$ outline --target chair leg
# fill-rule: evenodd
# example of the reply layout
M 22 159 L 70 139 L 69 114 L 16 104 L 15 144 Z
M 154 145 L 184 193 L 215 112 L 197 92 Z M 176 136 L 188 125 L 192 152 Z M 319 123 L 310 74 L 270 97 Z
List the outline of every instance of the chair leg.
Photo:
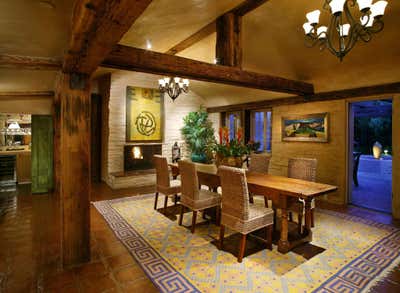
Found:
M 293 222 L 293 216 L 292 212 L 289 212 L 289 221 L 292 222 Z
M 168 201 L 168 197 L 166 194 L 164 202 L 164 215 L 166 212 Z
M 216 208 L 216 225 L 218 226 L 220 225 L 221 217 L 221 209 L 218 205 Z
M 273 225 L 270 225 L 266 227 L 266 231 L 267 233 L 266 237 L 267 243 L 267 249 L 272 250 L 272 239 Z
M 174 205 L 176 206 L 178 202 L 178 194 L 175 194 L 174 199 Z
M 157 204 L 158 200 L 159 192 L 157 192 L 155 193 L 155 197 L 154 210 L 158 209 L 157 208 Z
M 182 224 L 184 211 L 184 207 L 185 206 L 181 205 L 180 215 L 179 220 L 179 224 L 181 227 Z
M 268 202 L 268 198 L 266 197 L 264 197 L 265 208 L 266 206 L 268 209 L 269 205 Z
M 273 230 L 276 231 L 277 225 L 277 215 L 276 215 L 277 213 L 277 209 L 272 209 L 274 210 L 273 223 Z
M 219 245 L 219 249 L 221 250 L 223 249 L 223 245 L 224 235 L 225 229 L 224 225 L 221 224 L 220 227 Z
M 250 192 L 249 195 L 249 201 L 250 203 L 254 203 L 254 198 L 252 194 Z
M 246 234 L 242 234 L 242 237 L 240 242 L 238 258 L 238 262 L 241 263 L 243 258 L 246 245 L 246 240 L 247 236 Z
M 191 233 L 193 234 L 195 232 L 195 228 L 197 216 L 197 211 L 193 211 L 192 220 Z
M 300 236 L 302 233 L 302 220 L 303 216 L 302 212 L 299 212 L 298 215 L 298 232 Z
M 314 228 L 314 209 L 312 209 L 311 212 L 311 227 Z

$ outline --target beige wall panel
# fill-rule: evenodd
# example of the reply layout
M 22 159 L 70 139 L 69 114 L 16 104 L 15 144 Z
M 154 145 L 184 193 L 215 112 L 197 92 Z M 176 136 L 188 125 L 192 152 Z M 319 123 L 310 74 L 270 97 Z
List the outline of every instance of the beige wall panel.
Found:
M 53 106 L 53 97 L 49 97 L 47 98 L 28 98 L 24 99 L 20 98 L 11 99 L 11 98 L 4 99 L 0 98 L 0 113 L 19 113 L 48 115 L 52 114 Z
M 288 159 L 292 157 L 312 157 L 318 159 L 317 181 L 338 186 L 338 191 L 328 195 L 328 201 L 339 204 L 345 204 L 346 200 L 346 103 L 344 100 L 337 101 L 319 102 L 295 105 L 274 107 L 273 112 L 272 149 L 272 156 L 270 172 L 277 175 L 287 175 Z M 281 118 L 287 116 L 320 113 L 329 112 L 329 143 L 299 142 L 283 142 L 281 139 Z

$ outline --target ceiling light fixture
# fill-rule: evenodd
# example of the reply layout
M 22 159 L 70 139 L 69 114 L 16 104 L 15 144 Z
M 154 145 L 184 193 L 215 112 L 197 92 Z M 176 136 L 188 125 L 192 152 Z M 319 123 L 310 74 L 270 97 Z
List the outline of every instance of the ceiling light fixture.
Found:
M 179 77 L 169 78 L 171 77 L 164 77 L 163 79 L 159 79 L 159 89 L 161 93 L 168 93 L 172 100 L 174 101 L 182 92 L 187 93 L 189 90 L 189 80 L 187 79 L 182 79 Z
M 146 42 L 146 47 L 149 51 L 150 50 L 152 49 L 152 45 L 150 41 L 148 39 Z
M 306 14 L 307 22 L 302 25 L 305 32 L 305 42 L 307 47 L 313 47 L 318 43 L 321 51 L 328 47 L 330 52 L 336 56 L 342 61 L 343 57 L 352 49 L 358 40 L 368 42 L 372 39 L 372 35 L 383 30 L 384 26 L 382 18 L 388 2 L 381 0 L 372 4 L 372 0 L 325 0 L 323 8 L 331 12 L 331 20 L 329 26 L 321 26 L 317 27 L 319 23 L 320 11 L 316 10 Z M 350 9 L 356 6 L 357 2 L 360 18 L 353 16 L 358 12 L 351 12 Z

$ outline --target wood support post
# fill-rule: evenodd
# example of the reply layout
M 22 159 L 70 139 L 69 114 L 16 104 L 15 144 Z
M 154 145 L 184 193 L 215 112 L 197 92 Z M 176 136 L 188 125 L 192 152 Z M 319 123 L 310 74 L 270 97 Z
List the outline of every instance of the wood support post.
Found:
M 63 266 L 69 266 L 78 264 L 90 260 L 90 194 L 91 188 L 90 165 L 90 91 L 89 82 L 85 76 L 81 76 L 85 79 L 77 83 L 80 84 L 85 84 L 85 88 L 75 89 L 71 89 L 71 75 L 63 73 L 59 76 L 56 86 L 56 115 L 59 119 L 57 126 L 56 133 L 59 132 L 59 143 L 55 143 L 56 150 L 59 154 L 58 164 L 56 170 L 56 182 L 59 182 L 60 190 L 60 199 L 62 211 L 62 250 Z M 76 82 L 76 77 L 72 83 Z
M 241 68 L 242 64 L 242 39 L 241 35 L 242 27 L 242 17 L 231 12 L 226 14 L 225 14 L 218 18 L 216 28 L 217 33 L 216 50 L 216 55 L 217 63 L 221 65 L 237 67 Z

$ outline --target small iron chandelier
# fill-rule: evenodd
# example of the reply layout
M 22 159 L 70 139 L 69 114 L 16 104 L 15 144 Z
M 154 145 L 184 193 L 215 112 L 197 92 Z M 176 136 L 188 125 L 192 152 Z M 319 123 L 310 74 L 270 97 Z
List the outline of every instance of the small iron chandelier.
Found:
M 306 14 L 308 22 L 304 23 L 303 28 L 305 32 L 305 42 L 307 47 L 313 47 L 318 43 L 321 51 L 328 47 L 330 52 L 336 56 L 342 61 L 343 57 L 351 50 L 359 39 L 365 42 L 369 42 L 372 38 L 372 34 L 378 33 L 383 30 L 384 26 L 382 19 L 386 7 L 389 2 L 380 0 L 373 4 L 372 3 L 373 0 L 325 0 L 323 8 L 332 14 L 329 26 L 317 26 L 319 22 L 320 10 L 313 11 Z M 358 20 L 350 11 L 350 7 L 355 7 L 356 3 L 358 4 L 360 18 Z
M 182 79 L 178 77 L 171 78 L 169 77 L 164 77 L 163 79 L 159 79 L 159 89 L 161 93 L 168 93 L 172 100 L 174 101 L 182 92 L 187 93 L 189 90 L 189 80 L 187 79 Z

